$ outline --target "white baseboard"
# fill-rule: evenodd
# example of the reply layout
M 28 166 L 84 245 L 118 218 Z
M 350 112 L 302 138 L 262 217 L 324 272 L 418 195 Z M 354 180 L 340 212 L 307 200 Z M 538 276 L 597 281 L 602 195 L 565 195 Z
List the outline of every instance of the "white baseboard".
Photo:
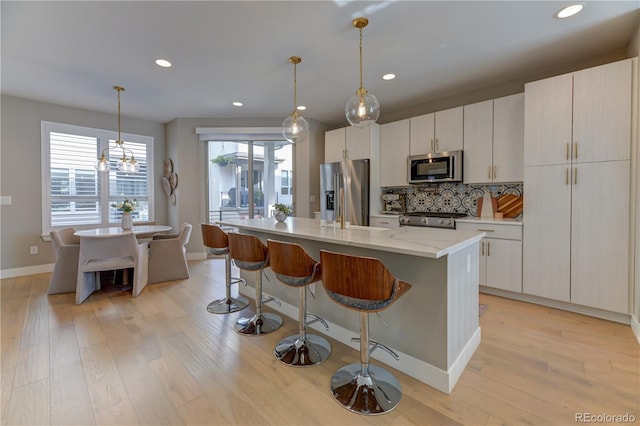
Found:
M 39 274 L 44 273 L 48 273 L 53 271 L 54 263 L 51 264 L 37 265 L 26 267 L 0 270 L 0 279 Z
M 631 317 L 631 325 L 630 323 L 634 336 L 635 336 L 638 343 L 640 346 L 640 324 L 637 317 L 633 314 Z
M 400 357 L 399 361 L 383 350 L 376 351 L 371 354 L 371 358 L 375 359 L 420 381 L 446 394 L 450 394 L 469 361 L 480 343 L 481 332 L 479 327 L 472 336 L 461 353 L 448 371 L 443 370 L 428 363 L 400 351 L 394 350 Z M 321 323 L 314 323 L 308 327 L 343 343 L 359 352 L 359 343 L 350 341 L 352 337 L 359 337 L 358 333 L 328 321 L 330 329 L 329 335 Z M 298 306 L 281 301 L 282 305 L 278 307 L 271 304 L 274 309 L 296 321 L 298 320 Z M 250 292 L 253 288 L 249 287 L 245 288 L 240 287 L 244 295 L 249 297 L 256 296 Z M 265 297 L 270 297 L 268 293 L 263 293 Z

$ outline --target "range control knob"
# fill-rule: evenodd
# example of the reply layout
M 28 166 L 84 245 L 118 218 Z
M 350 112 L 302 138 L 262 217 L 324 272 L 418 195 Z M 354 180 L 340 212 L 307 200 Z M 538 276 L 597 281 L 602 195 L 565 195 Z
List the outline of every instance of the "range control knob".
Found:
M 444 219 L 444 225 L 450 226 L 451 225 L 451 221 L 450 219 L 446 219 L 445 221 Z
M 423 224 L 427 224 L 428 223 L 428 219 L 426 217 L 422 217 L 424 218 L 421 218 L 420 222 Z
M 438 222 L 439 225 L 443 225 L 441 224 L 445 223 L 443 219 L 439 219 Z

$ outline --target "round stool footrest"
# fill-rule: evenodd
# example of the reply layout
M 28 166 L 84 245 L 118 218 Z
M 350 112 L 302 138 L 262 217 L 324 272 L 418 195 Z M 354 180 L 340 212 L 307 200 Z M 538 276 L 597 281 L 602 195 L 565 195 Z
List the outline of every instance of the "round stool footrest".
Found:
M 241 310 L 245 308 L 249 305 L 249 300 L 241 296 L 236 297 L 226 298 L 215 300 L 208 304 L 207 309 L 208 312 L 216 314 L 226 314 L 236 312 Z
M 385 413 L 395 408 L 399 403 L 401 396 L 401 388 L 399 382 L 389 371 L 374 365 L 369 365 L 368 369 L 369 375 L 362 375 L 361 363 L 346 365 L 335 372 L 331 380 L 331 390 L 336 401 L 345 408 L 355 413 L 367 415 L 376 415 Z
M 331 345 L 325 338 L 316 335 L 308 334 L 304 340 L 300 339 L 300 335 L 292 335 L 280 341 L 276 346 L 274 352 L 275 357 L 284 364 L 295 367 L 306 367 L 316 365 L 324 361 L 329 357 L 331 350 Z
M 254 315 L 251 317 L 241 318 L 235 323 L 234 328 L 237 332 L 243 335 L 253 336 L 267 334 L 277 330 L 282 325 L 283 321 L 281 317 L 275 314 L 269 313 L 263 313 L 260 315 Z

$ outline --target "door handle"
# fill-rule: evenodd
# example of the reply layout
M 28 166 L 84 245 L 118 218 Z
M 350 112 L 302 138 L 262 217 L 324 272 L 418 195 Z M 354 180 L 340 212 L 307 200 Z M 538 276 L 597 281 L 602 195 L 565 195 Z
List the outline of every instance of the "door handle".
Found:
M 565 185 L 569 185 L 569 168 L 566 168 L 565 171 Z
M 574 153 L 574 159 L 578 159 L 578 143 L 576 140 L 574 143 L 573 141 Z
M 490 256 L 490 243 L 491 242 L 487 241 L 487 256 Z
M 568 143 L 565 144 L 566 150 L 566 154 L 565 156 L 566 160 L 569 160 L 569 158 L 570 144 Z
M 497 166 L 494 165 L 493 168 L 493 178 L 496 179 L 497 177 Z
M 488 179 L 491 179 L 491 166 L 488 166 L 488 174 L 487 172 Z
M 573 169 L 574 173 L 574 185 L 577 185 L 577 168 L 575 168 Z
M 485 254 L 485 242 L 483 241 L 481 241 L 481 256 L 484 256 Z

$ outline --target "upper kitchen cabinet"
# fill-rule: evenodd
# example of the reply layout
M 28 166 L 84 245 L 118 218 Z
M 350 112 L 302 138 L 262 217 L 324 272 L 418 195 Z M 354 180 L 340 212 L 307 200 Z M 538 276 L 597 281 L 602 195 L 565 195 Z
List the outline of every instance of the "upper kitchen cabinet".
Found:
M 493 183 L 522 182 L 524 172 L 524 93 L 517 94 L 464 106 L 464 181 L 468 183 Z
M 397 186 L 404 186 L 408 185 L 407 178 L 407 157 L 409 156 L 410 136 L 410 119 L 406 119 L 398 121 L 384 124 L 380 126 L 380 185 L 384 187 Z
M 534 82 L 525 84 L 525 166 L 564 164 L 630 159 L 631 121 L 632 70 L 633 58 Z
M 463 147 L 463 106 L 410 118 L 410 154 L 413 155 L 456 150 L 461 150 Z
M 377 124 L 373 124 L 365 128 L 360 128 L 351 126 L 328 131 L 325 134 L 325 163 L 338 162 L 345 158 L 354 159 L 372 159 L 377 156 L 379 151 L 380 131 L 380 126 Z

